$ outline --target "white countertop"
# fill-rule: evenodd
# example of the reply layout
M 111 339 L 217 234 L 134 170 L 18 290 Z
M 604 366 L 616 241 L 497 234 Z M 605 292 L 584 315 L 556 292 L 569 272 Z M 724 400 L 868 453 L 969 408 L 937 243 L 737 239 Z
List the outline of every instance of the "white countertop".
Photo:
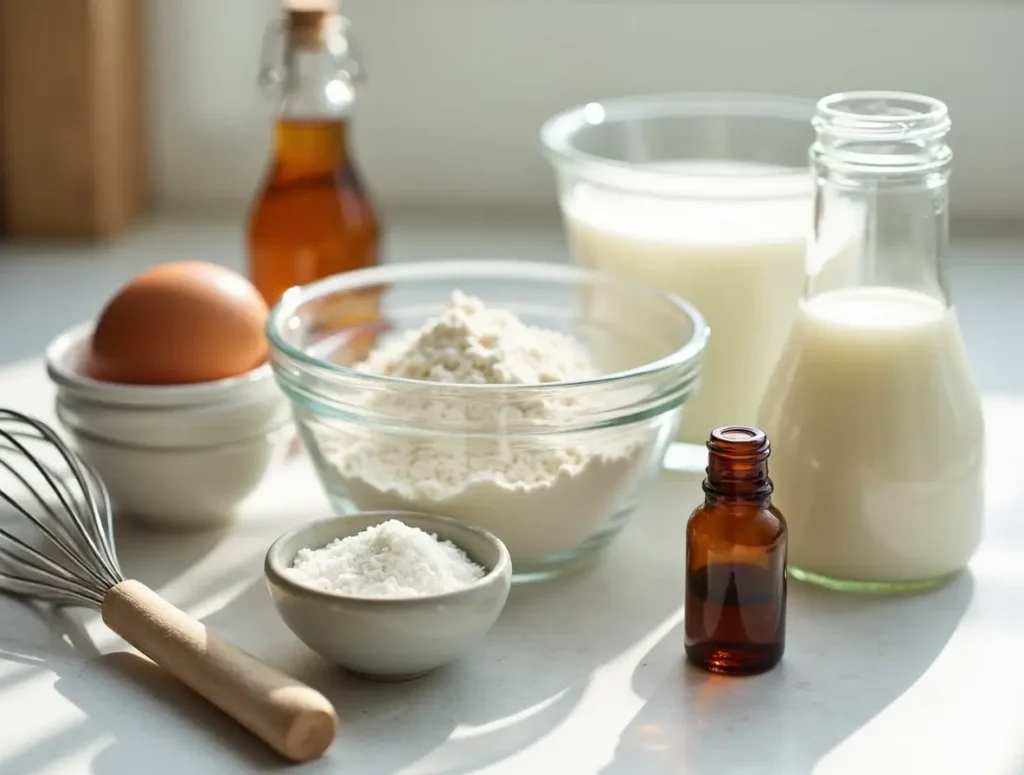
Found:
M 697 477 L 665 473 L 652 497 L 601 562 L 591 570 L 544 585 L 518 587 L 485 645 L 462 662 L 412 683 L 364 683 L 328 666 L 296 640 L 275 615 L 260 572 L 263 555 L 271 540 L 292 525 L 329 514 L 328 503 L 302 460 L 268 478 L 236 526 L 220 534 L 162 534 L 120 529 L 117 542 L 125 570 L 249 650 L 323 690 L 339 708 L 340 730 L 327 758 L 291 771 L 364 775 L 564 773 L 568 775 L 888 774 L 1024 775 L 1024 454 L 1024 360 L 1019 340 L 1024 327 L 1024 239 L 962 239 L 954 249 L 951 277 L 967 344 L 985 395 L 988 436 L 988 522 L 985 542 L 967 574 L 942 590 L 916 597 L 886 598 L 839 595 L 791 583 L 786 658 L 779 668 L 758 678 L 732 679 L 708 675 L 685 665 L 680 627 L 685 517 L 701 497 Z M 0 775 L 182 773 L 205 775 L 286 769 L 262 746 L 146 663 L 118 652 L 126 647 L 89 612 L 51 613 L 0 597 Z M 241 233 L 229 222 L 190 223 L 162 220 L 105 249 L 0 247 L 0 404 L 52 419 L 51 395 L 38 354 L 56 332 L 93 314 L 113 289 L 148 265 L 179 258 L 201 258 L 241 267 Z M 392 221 L 390 253 L 399 260 L 475 256 L 565 260 L 558 224 L 476 222 L 457 226 L 432 216 Z

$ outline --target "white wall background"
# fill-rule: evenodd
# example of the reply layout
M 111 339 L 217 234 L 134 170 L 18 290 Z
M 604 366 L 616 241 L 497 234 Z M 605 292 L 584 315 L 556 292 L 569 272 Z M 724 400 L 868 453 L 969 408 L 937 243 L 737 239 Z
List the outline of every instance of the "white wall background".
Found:
M 582 101 L 639 92 L 687 90 L 761 91 L 814 97 L 846 89 L 887 88 L 925 92 L 948 102 L 954 122 L 955 175 L 954 204 L 957 214 L 1024 218 L 1024 2 L 971 0 L 842 3 L 824 0 L 796 3 L 659 0 L 342 0 L 355 28 L 369 75 L 358 109 L 355 143 L 368 179 L 383 204 L 554 206 L 553 179 L 538 150 L 537 127 L 552 112 Z M 261 32 L 280 6 L 272 0 L 149 0 L 151 119 L 155 195 L 162 206 L 185 210 L 242 206 L 252 194 L 267 155 L 272 108 L 259 93 L 255 83 Z

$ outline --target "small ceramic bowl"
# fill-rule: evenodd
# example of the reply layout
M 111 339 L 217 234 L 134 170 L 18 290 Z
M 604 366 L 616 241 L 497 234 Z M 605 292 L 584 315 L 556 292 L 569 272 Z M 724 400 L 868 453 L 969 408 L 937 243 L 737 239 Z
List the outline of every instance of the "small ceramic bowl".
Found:
M 284 457 L 295 434 L 289 403 L 277 387 L 268 364 L 237 377 L 205 383 L 165 386 L 118 384 L 94 380 L 84 375 L 81 368 L 93 327 L 84 323 L 57 337 L 46 350 L 47 373 L 57 388 L 55 413 L 84 459 L 94 467 L 108 488 L 118 515 L 164 529 L 205 529 L 219 527 L 236 516 L 238 506 L 255 490 L 269 469 Z
M 281 617 L 298 638 L 324 658 L 356 674 L 375 680 L 399 681 L 416 678 L 457 659 L 487 634 L 505 605 L 511 585 L 511 562 L 505 545 L 490 533 L 446 517 L 408 512 L 381 512 L 336 517 L 296 528 L 275 541 L 266 555 L 265 571 L 272 598 Z M 322 591 L 294 581 L 287 572 L 301 548 L 320 548 L 335 539 L 351 536 L 393 518 L 452 542 L 488 571 L 484 577 L 470 586 L 449 593 L 399 599 L 354 597 Z
M 164 530 L 193 531 L 215 529 L 233 520 L 241 503 L 256 489 L 268 471 L 285 459 L 295 429 L 289 422 L 276 429 L 234 442 L 187 448 L 150 447 L 109 441 L 72 429 L 63 418 L 58 404 L 58 414 L 65 428 L 69 430 L 79 453 L 97 472 L 116 507 L 117 516 Z

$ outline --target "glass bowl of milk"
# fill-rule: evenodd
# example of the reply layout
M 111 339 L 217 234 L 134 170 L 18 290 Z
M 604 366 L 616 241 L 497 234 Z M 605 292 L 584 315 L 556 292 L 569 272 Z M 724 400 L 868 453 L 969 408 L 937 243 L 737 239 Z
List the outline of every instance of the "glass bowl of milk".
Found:
M 556 171 L 561 209 L 574 260 L 580 265 L 632 277 L 688 300 L 701 312 L 712 329 L 698 394 L 684 407 L 677 442 L 665 460 L 669 468 L 703 468 L 704 444 L 712 428 L 733 424 L 754 425 L 763 393 L 797 311 L 805 276 L 805 242 L 812 225 L 813 181 L 809 172 L 808 149 L 813 140 L 814 101 L 772 96 L 691 93 L 628 97 L 586 104 L 565 111 L 549 119 L 540 130 L 545 152 Z

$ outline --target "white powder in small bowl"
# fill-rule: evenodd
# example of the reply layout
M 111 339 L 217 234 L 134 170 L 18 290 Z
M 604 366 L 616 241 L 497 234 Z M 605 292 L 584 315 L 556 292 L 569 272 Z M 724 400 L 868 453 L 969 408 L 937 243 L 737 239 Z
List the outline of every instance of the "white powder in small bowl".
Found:
M 486 570 L 468 558 L 464 551 L 449 541 L 440 541 L 437 536 L 393 519 L 366 529 L 355 535 L 333 541 L 319 549 L 301 549 L 287 572 L 295 581 L 324 591 L 351 596 L 381 598 L 414 597 L 451 592 L 465 587 L 484 577 Z

